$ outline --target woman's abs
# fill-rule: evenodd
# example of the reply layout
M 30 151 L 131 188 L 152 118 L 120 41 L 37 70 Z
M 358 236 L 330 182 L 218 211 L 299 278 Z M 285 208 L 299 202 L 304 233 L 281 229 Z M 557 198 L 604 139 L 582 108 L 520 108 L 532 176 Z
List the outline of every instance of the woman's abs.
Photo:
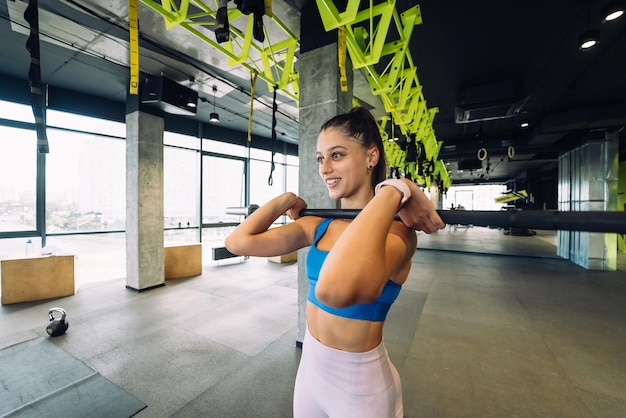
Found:
M 382 340 L 382 334 L 384 322 L 376 322 L 346 318 L 337 316 L 324 311 L 307 301 L 306 316 L 308 329 L 312 336 L 323 344 L 329 347 L 344 351 L 353 352 L 364 352 L 369 351 L 378 346 Z

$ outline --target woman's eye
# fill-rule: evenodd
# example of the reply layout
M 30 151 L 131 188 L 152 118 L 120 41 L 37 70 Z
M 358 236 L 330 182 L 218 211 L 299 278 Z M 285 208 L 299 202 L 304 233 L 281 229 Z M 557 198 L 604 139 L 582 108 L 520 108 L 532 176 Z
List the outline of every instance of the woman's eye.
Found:
M 317 157 L 317 160 L 318 164 L 322 164 L 323 162 L 323 158 L 321 157 Z
M 343 155 L 339 153 L 334 153 L 333 155 L 333 159 L 337 159 L 341 157 Z

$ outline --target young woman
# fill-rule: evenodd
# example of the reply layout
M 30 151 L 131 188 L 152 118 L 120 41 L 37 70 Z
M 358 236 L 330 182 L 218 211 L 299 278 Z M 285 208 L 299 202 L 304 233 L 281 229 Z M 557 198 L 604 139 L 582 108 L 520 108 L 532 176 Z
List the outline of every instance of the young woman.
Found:
M 306 264 L 309 287 L 306 315 L 307 328 L 294 391 L 294 417 L 377 417 L 403 417 L 402 392 L 398 373 L 390 361 L 383 340 L 383 327 L 387 312 L 397 297 L 411 267 L 411 258 L 418 244 L 414 228 L 429 233 L 445 227 L 431 203 L 416 185 L 405 179 L 385 180 L 387 170 L 382 141 L 375 119 L 367 109 L 358 107 L 345 114 L 334 117 L 322 126 L 317 143 L 317 157 L 320 175 L 327 187 L 330 197 L 341 200 L 341 209 L 361 209 L 360 214 L 352 221 L 298 215 L 307 204 L 294 193 L 285 193 L 271 200 L 253 213 L 226 240 L 226 247 L 233 253 L 252 256 L 276 256 L 311 245 Z M 295 221 L 284 226 L 270 228 L 273 222 L 285 212 Z M 393 220 L 398 212 L 403 222 Z

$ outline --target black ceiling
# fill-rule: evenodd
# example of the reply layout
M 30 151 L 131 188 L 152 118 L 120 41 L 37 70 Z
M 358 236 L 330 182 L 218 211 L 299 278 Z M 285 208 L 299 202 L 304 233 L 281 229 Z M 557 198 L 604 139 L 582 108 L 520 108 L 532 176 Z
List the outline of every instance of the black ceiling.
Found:
M 511 178 L 529 176 L 555 176 L 558 154 L 581 144 L 594 129 L 619 133 L 622 153 L 626 136 L 626 19 L 601 24 L 601 10 L 608 0 L 567 0 L 508 2 L 487 0 L 477 2 L 437 0 L 419 2 L 399 0 L 396 7 L 400 12 L 419 3 L 424 22 L 413 30 L 411 52 L 428 106 L 440 109 L 434 119 L 435 135 L 444 144 L 439 157 L 447 162 L 454 183 L 476 180 L 505 181 Z M 112 0 L 107 2 L 62 0 L 53 2 L 40 1 L 42 80 L 51 86 L 80 91 L 121 103 L 125 101 L 129 77 L 128 64 L 127 0 Z M 194 89 L 206 100 L 200 104 L 196 118 L 206 121 L 213 107 L 212 86 L 218 85 L 217 110 L 222 118 L 218 129 L 247 132 L 250 95 L 249 73 L 227 66 L 224 59 L 188 34 L 165 29 L 161 18 L 140 2 L 141 70 L 150 75 L 162 74 Z M 29 57 L 25 48 L 26 32 L 18 12 L 28 4 L 22 1 L 0 0 L 0 75 L 27 80 Z M 315 3 L 307 0 L 273 0 L 273 8 L 296 34 L 300 31 L 300 15 L 315 17 Z M 260 137 L 271 137 L 271 95 L 264 83 L 257 83 L 253 134 Z M 298 108 L 287 98 L 279 95 L 278 140 L 297 144 L 298 134 Z M 600 30 L 601 43 L 590 50 L 580 51 L 577 45 L 579 35 L 591 26 Z M 485 172 L 487 158 L 478 170 L 458 170 L 458 161 L 474 162 L 480 148 L 487 150 L 490 172 Z M 523 118 L 530 122 L 528 129 L 519 127 Z M 315 35 L 304 33 L 300 37 Z
M 547 175 L 560 151 L 569 150 L 583 140 L 590 129 L 604 129 L 621 132 L 623 140 L 626 117 L 626 18 L 602 25 L 600 13 L 605 1 L 536 1 L 514 2 L 490 1 L 471 2 L 429 1 L 420 3 L 424 23 L 414 31 L 411 49 L 429 105 L 439 107 L 434 126 L 438 138 L 445 142 L 441 157 L 447 161 L 463 158 L 475 158 L 478 149 L 486 147 L 492 165 L 499 164 L 499 169 L 492 177 L 515 177 L 529 170 Z M 455 109 L 465 101 L 472 108 L 488 112 L 490 107 L 498 104 L 511 105 L 517 112 L 506 118 L 455 124 Z M 580 51 L 577 45 L 578 37 L 590 25 L 600 29 L 601 43 L 590 51 Z M 457 180 L 467 178 L 468 173 L 458 173 L 451 163 L 452 179 Z M 514 146 L 515 156 L 510 162 L 506 152 L 509 144 Z M 531 123 L 525 130 L 519 126 L 524 118 Z

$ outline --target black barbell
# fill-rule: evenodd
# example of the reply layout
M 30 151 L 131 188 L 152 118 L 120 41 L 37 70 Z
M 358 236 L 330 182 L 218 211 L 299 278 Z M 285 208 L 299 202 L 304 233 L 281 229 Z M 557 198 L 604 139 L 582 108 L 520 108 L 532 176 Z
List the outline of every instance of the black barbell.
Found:
M 626 212 L 580 211 L 555 211 L 533 210 L 511 211 L 477 211 L 455 210 L 436 210 L 444 223 L 451 225 L 469 225 L 486 227 L 575 231 L 626 234 Z M 300 216 L 317 216 L 326 218 L 353 219 L 361 212 L 357 209 L 305 209 L 300 212 Z M 258 209 L 259 205 L 251 205 L 247 207 L 228 207 L 226 212 L 231 214 L 248 216 Z
M 577 212 L 533 210 L 511 211 L 476 211 L 454 210 L 436 210 L 444 223 L 452 225 L 468 225 L 488 227 L 537 229 L 550 230 L 577 231 L 626 234 L 626 212 L 605 212 L 599 211 Z M 353 219 L 359 214 L 360 210 L 331 209 L 305 209 L 300 212 L 300 216 L 317 216 L 327 218 Z

